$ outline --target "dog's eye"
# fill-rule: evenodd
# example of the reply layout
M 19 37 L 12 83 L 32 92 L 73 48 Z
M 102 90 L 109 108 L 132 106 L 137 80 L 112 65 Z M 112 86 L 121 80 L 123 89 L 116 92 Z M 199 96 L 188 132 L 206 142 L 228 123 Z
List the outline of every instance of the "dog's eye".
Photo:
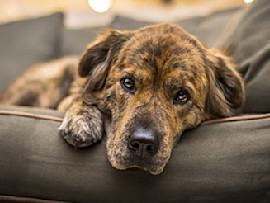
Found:
M 180 104 L 182 105 L 186 103 L 190 100 L 190 94 L 186 91 L 184 91 L 180 90 L 182 91 L 178 91 L 176 95 L 174 96 L 173 101 L 174 104 Z
M 120 81 L 121 85 L 125 91 L 132 93 L 135 93 L 135 82 L 130 78 L 122 78 Z

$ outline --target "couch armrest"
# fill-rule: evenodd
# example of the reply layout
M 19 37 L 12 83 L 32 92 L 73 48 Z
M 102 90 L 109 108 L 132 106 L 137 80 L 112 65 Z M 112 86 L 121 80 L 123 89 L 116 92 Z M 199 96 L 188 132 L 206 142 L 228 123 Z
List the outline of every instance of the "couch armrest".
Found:
M 0 115 L 0 195 L 38 198 L 40 199 L 85 202 L 98 202 L 102 201 L 121 202 L 161 202 L 165 201 L 178 202 L 210 201 L 219 202 L 267 202 L 270 198 L 270 156 L 270 118 L 220 123 L 202 126 L 184 133 L 180 142 L 175 148 L 171 158 L 163 173 L 157 176 L 151 175 L 143 171 L 135 169 L 123 171 L 117 170 L 111 167 L 107 160 L 105 146 L 105 141 L 90 148 L 77 150 L 68 145 L 58 134 L 59 121 L 47 120 L 23 116 L 7 115 Z M 0 110 L 13 110 L 62 117 L 63 113 L 54 111 L 17 107 L 0 107 Z

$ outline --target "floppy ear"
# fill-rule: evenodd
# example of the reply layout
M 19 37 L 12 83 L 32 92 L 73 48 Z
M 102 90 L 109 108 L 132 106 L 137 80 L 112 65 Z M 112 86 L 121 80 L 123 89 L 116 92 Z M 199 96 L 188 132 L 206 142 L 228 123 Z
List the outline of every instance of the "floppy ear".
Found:
M 209 86 L 207 102 L 207 110 L 211 118 L 224 117 L 233 115 L 239 113 L 243 105 L 245 96 L 244 93 L 244 85 L 243 80 L 235 68 L 235 64 L 230 61 L 232 60 L 217 50 L 208 50 L 207 60 L 209 65 L 208 66 L 207 77 L 208 75 Z
M 109 29 L 106 34 L 98 37 L 97 40 L 90 44 L 84 52 L 78 66 L 78 72 L 80 77 L 88 77 L 87 87 L 88 91 L 96 91 L 100 89 L 104 86 L 108 72 L 109 72 L 112 61 L 120 50 L 122 45 L 129 37 L 128 32 L 124 31 L 119 31 Z

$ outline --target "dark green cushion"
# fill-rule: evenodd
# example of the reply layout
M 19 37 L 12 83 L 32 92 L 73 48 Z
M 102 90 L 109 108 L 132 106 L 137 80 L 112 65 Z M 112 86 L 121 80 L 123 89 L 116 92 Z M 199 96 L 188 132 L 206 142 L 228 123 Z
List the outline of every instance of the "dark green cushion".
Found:
M 29 197 L 52 200 L 62 200 L 76 202 L 101 202 L 105 201 L 116 202 L 199 202 L 267 202 L 270 198 L 270 155 L 270 125 L 270 118 L 255 120 L 231 122 L 202 126 L 184 133 L 180 142 L 175 148 L 171 158 L 163 173 L 157 177 L 140 170 L 132 170 L 120 171 L 111 167 L 107 160 L 105 146 L 105 141 L 90 148 L 77 150 L 69 146 L 58 134 L 58 127 L 61 122 L 20 116 L 0 115 L 0 195 Z M 0 107 L 0 110 L 16 110 L 58 116 L 63 116 L 63 113 L 53 111 L 27 108 L 11 107 Z
M 60 56 L 60 48 L 62 37 L 63 23 L 64 17 L 63 13 L 56 13 L 51 15 L 19 21 L 11 22 L 3 24 L 0 24 L 0 87 L 0 93 L 6 89 L 10 83 L 16 79 L 22 72 L 31 65 L 35 63 L 44 62 L 56 58 Z

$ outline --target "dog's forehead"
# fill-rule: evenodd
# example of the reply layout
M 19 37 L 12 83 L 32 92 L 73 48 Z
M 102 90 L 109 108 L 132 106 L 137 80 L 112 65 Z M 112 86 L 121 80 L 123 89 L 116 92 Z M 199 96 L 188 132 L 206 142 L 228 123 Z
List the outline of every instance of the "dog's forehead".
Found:
M 125 70 L 129 69 L 134 72 L 140 72 L 144 71 L 149 73 L 148 75 L 161 75 L 173 73 L 172 78 L 176 73 L 175 77 L 188 73 L 192 78 L 198 72 L 202 71 L 204 66 L 205 48 L 198 40 L 177 26 L 166 24 L 164 25 L 147 27 L 137 31 L 125 45 L 121 56 L 122 66 Z M 147 74 L 141 74 L 146 76 Z

